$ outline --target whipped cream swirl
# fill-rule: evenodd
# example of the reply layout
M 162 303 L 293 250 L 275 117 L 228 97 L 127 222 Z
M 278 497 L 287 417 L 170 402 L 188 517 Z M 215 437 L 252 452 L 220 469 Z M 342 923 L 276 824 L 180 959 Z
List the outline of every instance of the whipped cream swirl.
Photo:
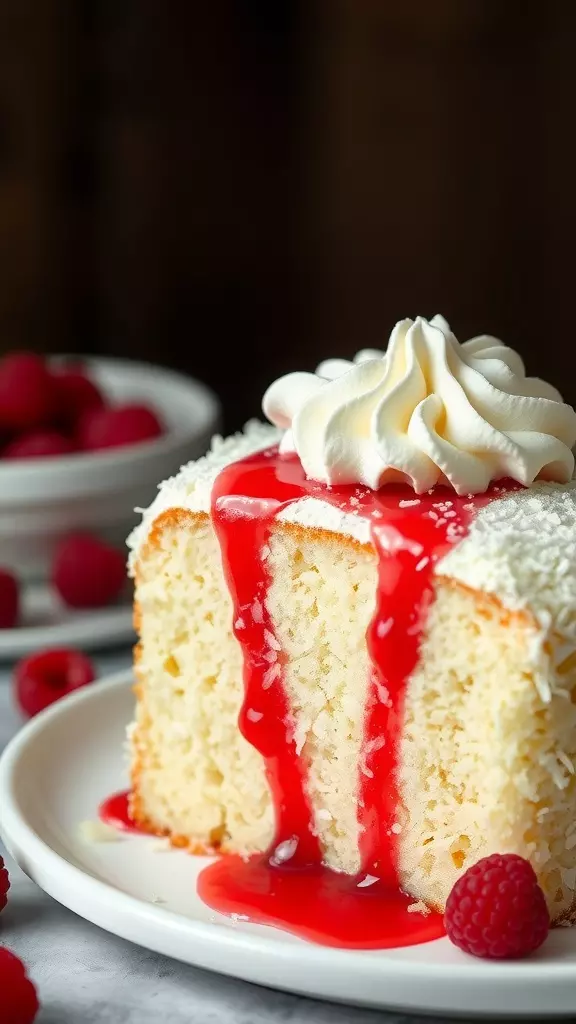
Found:
M 485 492 L 491 481 L 509 477 L 527 486 L 538 478 L 566 483 L 575 471 L 571 448 L 576 442 L 576 413 L 553 387 L 540 379 L 527 377 L 521 357 L 496 338 L 483 334 L 460 345 L 444 318 L 436 316 L 430 322 L 421 318 L 400 320 L 392 331 L 387 351 L 363 350 L 353 360 L 333 359 L 322 362 L 315 373 L 290 373 L 272 384 L 263 398 L 263 412 L 272 423 L 284 430 L 280 451 L 297 453 L 308 477 L 328 484 L 362 484 L 374 489 L 394 480 L 408 481 L 419 494 L 437 484 L 449 482 L 458 494 Z

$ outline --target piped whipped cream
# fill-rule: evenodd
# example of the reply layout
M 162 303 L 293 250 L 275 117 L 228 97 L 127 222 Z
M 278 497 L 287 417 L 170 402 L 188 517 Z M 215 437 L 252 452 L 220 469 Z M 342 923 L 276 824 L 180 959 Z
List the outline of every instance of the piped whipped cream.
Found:
M 537 478 L 563 483 L 571 479 L 575 466 L 571 449 L 576 442 L 576 413 L 553 387 L 540 379 L 527 377 L 520 355 L 493 336 L 481 335 L 460 345 L 445 319 L 437 315 L 431 321 L 403 319 L 394 326 L 386 352 L 371 349 L 359 352 L 353 360 L 333 359 L 321 363 L 315 373 L 291 373 L 274 382 L 263 397 L 263 410 L 268 419 L 284 432 L 280 451 L 297 453 L 308 477 L 329 484 L 360 484 L 376 489 L 393 480 L 408 481 L 419 494 L 439 483 L 450 483 L 458 494 L 485 492 L 491 481 L 508 477 L 528 486 Z

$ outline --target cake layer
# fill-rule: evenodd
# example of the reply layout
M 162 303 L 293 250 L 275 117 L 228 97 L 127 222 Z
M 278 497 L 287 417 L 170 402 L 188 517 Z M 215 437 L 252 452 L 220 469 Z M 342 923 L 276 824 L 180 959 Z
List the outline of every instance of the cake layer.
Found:
M 507 496 L 480 512 L 470 534 L 440 565 L 421 649 L 420 663 L 408 683 L 399 756 L 398 871 L 404 888 L 416 898 L 441 908 L 457 874 L 484 853 L 515 851 L 533 862 L 556 920 L 571 913 L 576 872 L 573 763 L 576 759 L 576 710 L 572 700 L 576 679 L 569 604 L 552 616 L 554 582 L 564 579 L 566 594 L 575 583 L 558 559 L 531 603 L 522 590 L 507 608 L 491 591 L 474 590 L 446 568 L 460 558 L 460 574 L 472 572 L 477 551 L 478 571 L 502 583 L 509 545 L 525 545 L 525 515 L 508 519 L 495 511 L 515 499 Z M 137 818 L 192 849 L 220 847 L 244 853 L 266 849 L 273 835 L 272 806 L 261 758 L 243 738 L 237 724 L 243 697 L 241 651 L 232 631 L 232 607 L 216 538 L 203 502 L 223 459 L 237 458 L 237 442 L 224 442 L 219 451 L 163 490 L 135 539 L 133 566 L 136 578 L 139 696 L 136 727 L 132 732 L 134 807 Z M 377 559 L 368 537 L 362 541 L 348 529 L 292 521 L 294 514 L 275 523 L 265 555 L 271 582 L 266 602 L 283 655 L 284 682 L 292 714 L 287 726 L 308 766 L 307 793 L 326 864 L 352 874 L 359 869 L 358 794 L 363 762 L 362 742 L 370 668 L 365 638 L 377 591 Z M 536 501 L 555 516 L 558 495 L 566 517 L 556 526 L 555 543 L 574 511 L 571 489 L 538 488 Z M 520 492 L 525 514 L 533 497 Z M 509 536 L 508 545 L 495 543 L 501 531 Z

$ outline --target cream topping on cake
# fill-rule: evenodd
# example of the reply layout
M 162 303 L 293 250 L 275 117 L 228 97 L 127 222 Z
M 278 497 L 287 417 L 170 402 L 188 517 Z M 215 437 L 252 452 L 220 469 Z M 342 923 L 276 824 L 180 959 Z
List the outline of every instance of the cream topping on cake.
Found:
M 576 478 L 564 484 L 537 482 L 527 489 L 503 494 L 479 509 L 464 540 L 456 537 L 454 547 L 436 566 L 436 574 L 453 578 L 472 588 L 494 595 L 509 609 L 518 610 L 529 607 L 546 634 L 551 628 L 576 644 Z M 223 467 L 278 443 L 279 430 L 253 420 L 241 433 L 226 438 L 214 437 L 211 452 L 202 458 L 183 467 L 178 475 L 164 482 L 151 506 L 143 512 L 143 519 L 129 537 L 131 569 L 154 521 L 164 511 L 173 508 L 208 514 L 213 483 Z M 279 520 L 344 535 L 364 544 L 371 544 L 370 523 L 360 515 L 341 511 L 320 499 L 306 498 L 287 506 L 278 516 Z M 439 498 L 438 515 L 450 513 L 445 501 Z
M 460 344 L 443 318 L 436 316 L 429 322 L 422 318 L 401 320 L 393 329 L 386 352 L 363 350 L 351 362 L 341 359 L 322 362 L 315 373 L 291 373 L 274 382 L 263 397 L 263 410 L 268 419 L 285 432 L 280 446 L 283 452 L 297 452 L 308 478 L 329 484 L 362 484 L 376 490 L 388 482 L 400 479 L 410 483 L 419 494 L 439 483 L 449 482 L 458 494 L 485 492 L 491 481 L 509 477 L 527 486 L 539 478 L 565 483 L 575 471 L 571 448 L 576 442 L 576 412 L 564 402 L 556 389 L 540 379 L 527 377 L 521 357 L 494 337 L 482 335 Z

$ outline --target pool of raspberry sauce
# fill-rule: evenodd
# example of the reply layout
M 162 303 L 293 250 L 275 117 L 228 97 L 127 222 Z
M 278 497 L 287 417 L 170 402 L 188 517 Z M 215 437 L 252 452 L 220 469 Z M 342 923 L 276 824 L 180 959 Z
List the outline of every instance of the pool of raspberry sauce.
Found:
M 141 834 L 147 834 L 145 829 L 141 828 L 133 819 L 131 815 L 129 803 L 130 799 L 130 791 L 122 791 L 112 795 L 102 802 L 99 807 L 99 818 L 106 824 L 120 831 Z
M 399 795 L 396 784 L 396 763 L 406 685 L 418 662 L 421 639 L 433 593 L 434 564 L 465 536 L 477 510 L 514 484 L 505 480 L 478 496 L 458 496 L 451 487 L 439 487 L 419 496 L 407 484 L 390 484 L 376 492 L 360 486 L 327 486 L 307 479 L 298 458 L 271 448 L 226 467 L 216 479 L 212 494 L 212 520 L 220 544 L 225 575 L 234 606 L 234 632 L 242 648 L 244 664 L 244 699 L 238 724 L 244 736 L 263 756 L 275 812 L 275 837 L 268 852 L 245 858 L 226 854 L 201 871 L 197 891 L 204 902 L 219 913 L 244 916 L 252 922 L 276 926 L 318 943 L 345 948 L 389 948 L 423 943 L 444 935 L 442 914 L 408 911 L 415 900 L 402 891 L 397 869 Z M 367 519 L 378 560 L 378 583 L 374 614 L 366 635 L 372 668 L 366 709 L 357 812 L 361 869 L 355 877 L 325 867 L 307 795 L 307 765 L 290 730 L 289 706 L 282 679 L 283 656 L 266 603 L 269 576 L 266 566 L 267 539 L 275 517 L 288 505 L 305 497 L 318 498 L 347 513 Z M 118 794 L 100 807 L 101 818 L 125 830 L 138 830 L 131 821 L 126 794 Z

